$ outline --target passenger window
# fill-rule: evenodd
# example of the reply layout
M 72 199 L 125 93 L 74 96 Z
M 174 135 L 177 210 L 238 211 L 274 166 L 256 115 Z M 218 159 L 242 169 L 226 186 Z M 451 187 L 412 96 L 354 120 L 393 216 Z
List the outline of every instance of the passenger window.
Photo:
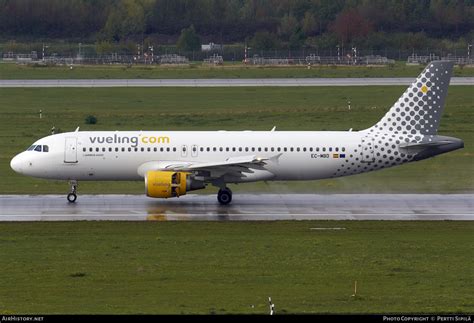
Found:
M 92 152 L 93 150 L 92 146 L 90 149 L 89 147 L 89 152 Z
M 213 147 L 213 151 L 216 152 L 217 150 L 217 148 L 215 147 Z
M 252 152 L 255 152 L 255 147 L 253 147 L 251 148 Z
M 342 151 L 345 152 L 345 148 L 343 146 Z
M 124 152 L 125 150 L 124 146 L 123 148 L 122 146 L 121 151 Z
M 285 152 L 287 152 L 287 147 L 284 147 L 283 150 Z
M 313 150 L 312 146 L 311 148 L 310 146 L 309 151 L 312 152 Z
M 242 147 L 239 147 L 239 152 L 243 151 L 242 150 Z
M 223 151 L 223 147 L 221 147 L 218 149 L 222 152 Z
M 162 147 L 160 147 L 160 152 L 163 152 L 164 150 L 164 148 Z
M 226 147 L 226 152 L 229 152 L 230 150 L 230 148 L 228 147 Z
M 157 152 L 157 147 L 154 147 L 153 151 L 154 149 L 154 152 Z
M 202 147 L 200 147 L 200 151 L 203 152 L 204 150 L 204 148 Z
M 236 147 L 232 147 L 232 151 L 235 152 L 236 151 Z
M 170 152 L 170 148 L 168 146 L 166 149 L 167 152 Z
M 131 152 L 132 149 L 129 147 L 128 150 L 128 152 Z
M 105 152 L 106 150 L 106 148 L 102 148 L 102 152 Z
M 332 152 L 332 147 L 329 147 L 329 152 Z
M 248 152 L 249 150 L 249 148 L 247 147 L 245 147 L 245 151 Z
M 325 146 L 324 148 L 323 146 L 322 151 L 325 152 L 326 150 Z
M 338 146 L 337 148 L 336 146 L 335 151 L 338 152 L 339 150 Z
M 137 152 L 138 150 L 137 146 L 136 148 L 135 146 L 134 151 Z
M 141 152 L 144 152 L 144 147 L 141 147 L 140 151 L 141 149 Z
M 296 151 L 299 152 L 300 150 L 299 146 L 298 148 L 297 146 Z
M 306 152 L 306 147 L 303 147 L 303 152 Z
M 290 149 L 290 152 L 293 152 L 294 150 L 294 148 L 292 146 Z
M 97 147 L 96 150 L 96 152 L 99 152 L 99 147 Z
M 84 152 L 86 152 L 86 148 L 84 146 L 83 151 Z M 30 150 L 29 148 L 28 150 Z
M 147 151 L 150 152 L 151 150 L 150 146 L 149 148 L 148 146 Z
M 274 151 L 274 147 L 271 147 L 270 151 L 271 150 L 273 153 Z
M 112 148 L 110 146 L 109 148 L 109 152 L 112 152 Z M 137 148 L 136 147 L 136 149 L 137 149 Z
M 261 147 L 258 147 L 258 151 L 261 152 L 262 151 Z
M 173 147 L 173 152 L 176 152 L 177 148 L 175 147 Z
M 316 147 L 316 152 L 319 152 L 319 147 Z
M 267 152 L 268 150 L 267 146 L 266 148 L 265 146 L 264 151 Z
M 210 147 L 208 147 L 206 148 L 207 152 L 210 152 Z

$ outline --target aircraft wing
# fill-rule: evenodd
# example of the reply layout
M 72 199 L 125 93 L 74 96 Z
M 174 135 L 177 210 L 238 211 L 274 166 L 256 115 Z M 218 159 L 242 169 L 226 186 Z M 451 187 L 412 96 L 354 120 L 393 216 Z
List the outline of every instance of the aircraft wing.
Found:
M 237 157 L 231 157 L 221 161 L 203 162 L 164 161 L 153 161 L 142 164 L 138 170 L 139 176 L 144 176 L 147 171 L 154 170 L 169 171 L 192 172 L 209 180 L 220 178 L 224 176 L 231 177 L 243 177 L 245 173 L 254 173 L 255 170 L 265 170 L 264 167 L 269 161 L 277 161 L 281 154 L 279 154 L 269 158 L 263 158 L 253 155 Z

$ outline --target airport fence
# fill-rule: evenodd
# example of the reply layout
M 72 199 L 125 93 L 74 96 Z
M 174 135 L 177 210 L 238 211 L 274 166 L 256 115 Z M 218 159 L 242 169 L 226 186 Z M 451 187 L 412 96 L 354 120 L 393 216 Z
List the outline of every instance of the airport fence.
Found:
M 246 52 L 243 47 L 224 47 L 220 50 L 214 51 L 171 52 L 167 50 L 159 49 L 154 52 L 147 52 L 138 54 L 120 53 L 115 53 L 104 55 L 91 54 L 63 55 L 52 53 L 39 54 L 35 51 L 28 53 L 16 53 L 10 52 L 0 53 L 0 57 L 3 62 L 11 62 L 27 64 L 62 65 L 78 65 L 82 64 L 95 65 L 120 64 L 124 65 L 143 64 L 160 64 L 181 65 L 200 61 L 205 64 L 216 65 L 238 63 L 245 63 L 251 65 L 387 65 L 394 64 L 395 60 L 405 61 L 409 64 L 423 64 L 440 58 L 452 61 L 459 65 L 474 65 L 473 58 L 469 56 L 465 56 L 438 51 L 432 51 L 428 50 L 424 53 L 417 53 L 405 51 L 385 51 L 361 50 L 353 48 L 349 50 L 316 50 L 312 49 L 292 50 L 253 50 L 248 48 Z

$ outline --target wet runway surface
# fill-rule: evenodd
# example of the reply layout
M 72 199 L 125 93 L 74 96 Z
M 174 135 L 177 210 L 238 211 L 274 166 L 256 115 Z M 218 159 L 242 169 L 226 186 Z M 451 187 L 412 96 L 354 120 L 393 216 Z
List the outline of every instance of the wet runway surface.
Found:
M 79 195 L 76 204 L 69 204 L 64 195 L 0 195 L 0 221 L 77 221 L 81 220 L 140 221 L 188 221 L 199 220 L 203 221 L 298 220 L 474 220 L 474 194 L 468 194 L 331 194 L 327 195 L 315 194 L 237 194 L 233 196 L 232 204 L 227 206 L 219 206 L 215 195 L 189 195 L 173 199 L 153 199 L 137 195 Z
M 41 80 L 0 80 L 0 88 L 35 87 L 122 87 L 236 87 L 291 86 L 379 86 L 402 85 L 409 85 L 416 79 L 412 77 L 403 77 L 401 78 L 276 78 L 254 79 L 63 79 Z M 474 77 L 451 77 L 450 86 L 457 85 L 474 85 Z

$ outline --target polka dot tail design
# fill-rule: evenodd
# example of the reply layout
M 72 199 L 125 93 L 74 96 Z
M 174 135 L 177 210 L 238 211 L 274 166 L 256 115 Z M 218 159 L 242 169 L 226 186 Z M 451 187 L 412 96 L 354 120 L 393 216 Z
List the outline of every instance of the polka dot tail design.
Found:
M 359 132 L 361 136 L 361 142 L 355 150 L 341 163 L 333 177 L 345 176 L 394 166 L 417 159 L 415 157 L 422 147 L 435 144 L 439 141 L 440 136 L 436 136 L 443 110 L 454 63 L 447 61 L 437 61 L 429 64 L 417 78 L 408 88 L 380 121 L 372 127 Z

